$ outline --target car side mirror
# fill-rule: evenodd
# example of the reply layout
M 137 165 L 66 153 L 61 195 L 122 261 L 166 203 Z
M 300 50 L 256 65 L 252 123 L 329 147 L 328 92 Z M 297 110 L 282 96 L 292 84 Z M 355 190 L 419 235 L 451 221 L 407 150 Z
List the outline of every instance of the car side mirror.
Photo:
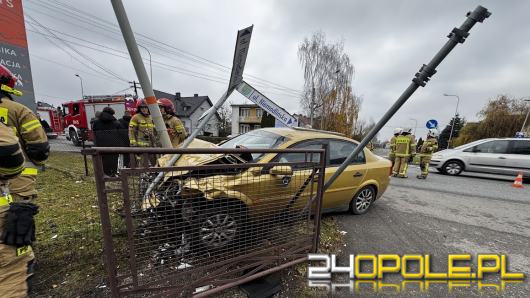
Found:
M 291 176 L 293 175 L 293 171 L 291 166 L 287 165 L 276 165 L 269 170 L 269 172 L 271 175 L 286 176 Z

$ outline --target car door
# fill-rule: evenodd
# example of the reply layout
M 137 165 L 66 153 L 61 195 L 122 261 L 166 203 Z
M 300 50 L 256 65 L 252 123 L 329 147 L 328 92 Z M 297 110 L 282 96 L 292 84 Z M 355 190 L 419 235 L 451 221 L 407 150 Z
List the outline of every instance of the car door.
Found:
M 510 154 L 507 154 L 506 165 L 513 176 L 520 172 L 524 172 L 525 177 L 530 177 L 530 140 L 522 139 L 518 140 L 512 140 L 510 148 Z
M 477 145 L 463 151 L 469 154 L 469 165 L 468 170 L 480 172 L 502 174 L 509 174 L 510 172 L 507 168 L 507 163 L 506 161 L 509 154 L 509 150 L 510 140 L 492 140 Z
M 362 150 L 361 153 L 349 164 L 341 175 L 337 178 L 326 192 L 324 196 L 324 209 L 335 208 L 349 205 L 350 201 L 358 190 L 359 186 L 365 178 L 367 171 L 364 153 Z M 326 181 L 334 174 L 349 155 L 357 146 L 357 144 L 346 140 L 334 139 L 330 139 L 328 145 L 328 156 L 326 172 Z

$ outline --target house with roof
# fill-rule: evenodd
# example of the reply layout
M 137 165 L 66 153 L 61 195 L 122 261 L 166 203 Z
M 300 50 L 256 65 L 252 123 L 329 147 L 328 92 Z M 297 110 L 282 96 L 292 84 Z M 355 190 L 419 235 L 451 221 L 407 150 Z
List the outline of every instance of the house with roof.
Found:
M 154 90 L 156 98 L 168 98 L 173 102 L 176 111 L 176 115 L 184 124 L 188 133 L 191 133 L 197 129 L 199 117 L 204 114 L 207 110 L 213 106 L 211 101 L 208 96 L 200 96 L 197 94 L 191 97 L 182 97 L 180 92 L 173 94 L 168 93 L 157 90 Z M 199 135 L 215 136 L 219 136 L 219 125 L 220 119 L 217 113 L 214 118 L 213 116 Z

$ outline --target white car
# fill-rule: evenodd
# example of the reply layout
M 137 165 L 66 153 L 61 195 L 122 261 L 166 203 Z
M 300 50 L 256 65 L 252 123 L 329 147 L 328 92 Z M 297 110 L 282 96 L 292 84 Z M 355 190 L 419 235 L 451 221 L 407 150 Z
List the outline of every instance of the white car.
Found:
M 475 141 L 452 149 L 447 149 L 434 153 L 429 166 L 436 168 L 439 172 L 449 175 L 459 175 L 464 171 L 490 173 L 508 175 L 516 175 L 522 171 L 525 178 L 530 178 L 530 138 L 490 138 Z

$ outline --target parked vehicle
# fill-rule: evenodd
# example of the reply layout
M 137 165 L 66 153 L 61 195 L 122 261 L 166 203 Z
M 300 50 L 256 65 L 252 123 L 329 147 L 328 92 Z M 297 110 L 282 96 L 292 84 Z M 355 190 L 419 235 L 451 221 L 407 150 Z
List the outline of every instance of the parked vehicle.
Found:
M 79 146 L 82 139 L 92 141 L 94 137 L 91 127 L 91 123 L 95 118 L 97 112 L 108 106 L 114 109 L 118 118 L 122 116 L 125 110 L 129 110 L 133 115 L 135 111 L 133 96 L 123 95 L 116 96 L 112 95 L 103 95 L 101 96 L 86 96 L 81 100 L 67 102 L 62 104 L 63 109 L 64 127 L 64 133 L 67 139 L 71 141 L 75 146 Z
M 267 153 L 244 156 L 220 154 L 204 154 L 182 155 L 176 166 L 184 166 L 226 163 L 237 164 L 251 162 L 265 165 L 226 173 L 201 174 L 188 173 L 184 174 L 179 171 L 168 173 L 165 182 L 171 185 L 179 184 L 178 190 L 170 191 L 168 198 L 181 200 L 170 205 L 181 206 L 182 220 L 195 223 L 187 226 L 203 227 L 190 233 L 198 236 L 201 242 L 210 249 L 226 246 L 246 224 L 256 218 L 282 210 L 292 205 L 292 198 L 299 190 L 300 185 L 290 181 L 306 181 L 312 170 L 289 165 L 282 165 L 282 163 L 297 163 L 306 161 L 306 155 L 302 153 Z M 323 201 L 323 209 L 327 211 L 334 210 L 348 210 L 354 214 L 365 214 L 377 198 L 381 197 L 389 183 L 389 171 L 391 163 L 387 160 L 372 153 L 365 148 L 360 155 L 353 161 L 324 194 Z M 341 164 L 359 143 L 341 135 L 321 131 L 291 128 L 265 128 L 248 132 L 231 139 L 221 144 L 221 148 L 260 148 L 269 149 L 276 148 L 321 149 L 324 145 L 329 146 L 326 163 L 325 179 L 331 177 Z M 192 147 L 217 147 L 201 140 L 201 144 L 194 143 Z M 265 200 L 261 198 L 264 189 L 273 199 Z M 165 156 L 158 161 L 162 165 L 166 164 L 170 156 Z M 234 213 L 227 212 L 226 205 L 234 207 Z M 302 194 L 298 200 L 307 201 L 309 197 Z
M 63 122 L 61 110 L 56 108 L 53 106 L 44 102 L 38 101 L 36 109 L 40 120 L 43 127 L 49 139 L 54 139 L 58 137 L 58 135 L 63 133 Z
M 530 138 L 491 138 L 480 140 L 451 149 L 448 149 L 437 152 L 432 156 L 430 166 L 435 168 L 443 174 L 452 175 L 458 175 L 465 171 L 509 175 L 514 176 L 523 171 L 524 177 L 530 178 Z

